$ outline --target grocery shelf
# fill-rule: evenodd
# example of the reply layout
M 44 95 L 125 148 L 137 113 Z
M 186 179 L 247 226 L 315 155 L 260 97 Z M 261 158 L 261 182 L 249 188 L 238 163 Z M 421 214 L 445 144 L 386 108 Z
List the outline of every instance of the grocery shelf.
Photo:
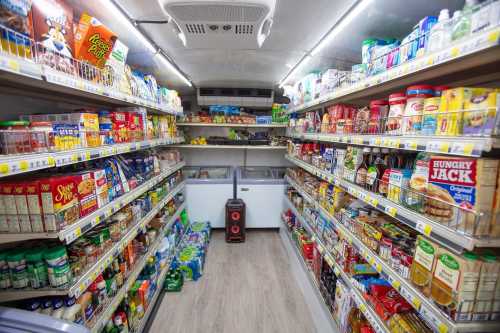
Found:
M 405 207 L 402 206 L 382 196 L 367 190 L 308 164 L 296 158 L 286 155 L 285 158 L 296 165 L 324 180 L 337 186 L 343 189 L 353 196 L 371 205 L 381 211 L 416 230 L 439 243 L 457 252 L 461 252 L 465 249 L 472 250 L 476 247 L 500 247 L 500 239 L 487 239 L 475 238 L 455 231 Z
M 170 146 L 175 148 L 204 149 L 242 149 L 265 150 L 280 150 L 288 148 L 285 146 L 281 146 L 259 145 L 193 145 L 189 144 L 179 145 L 174 145 Z
M 480 157 L 483 152 L 489 152 L 493 149 L 500 148 L 500 141 L 497 137 L 449 136 L 420 136 L 406 135 L 402 136 L 380 135 L 357 135 L 353 134 L 345 135 L 326 134 L 316 133 L 305 133 L 301 134 L 290 134 L 289 136 L 293 138 L 305 140 L 337 143 L 376 147 L 428 152 L 471 157 Z
M 334 224 L 336 230 L 346 239 L 357 248 L 362 257 L 375 269 L 385 277 L 391 284 L 416 310 L 420 312 L 423 318 L 436 330 L 442 332 L 445 330 L 448 332 L 456 331 L 455 327 L 455 323 L 446 318 L 436 306 L 416 288 L 410 282 L 403 278 L 386 262 L 370 249 L 357 237 L 327 211 L 316 201 L 312 199 L 312 203 L 322 216 Z M 303 197 L 310 196 L 304 191 L 302 187 L 289 177 L 286 177 L 287 182 L 300 193 Z
M 90 214 L 80 219 L 68 227 L 60 231 L 58 234 L 59 239 L 67 244 L 69 244 L 78 238 L 83 234 L 109 217 L 137 198 L 147 191 L 151 189 L 172 174 L 186 165 L 184 161 L 179 163 L 147 181 L 143 184 Z M 183 188 L 185 181 L 175 187 L 175 190 L 172 190 L 171 194 L 174 195 Z
M 328 265 L 332 268 L 336 276 L 344 282 L 351 291 L 354 298 L 356 295 L 360 296 L 358 300 L 356 300 L 357 307 L 363 312 L 377 333 L 386 333 L 390 331 L 375 313 L 367 301 L 359 295 L 359 293 L 351 283 L 351 278 L 346 274 L 327 250 L 320 238 L 310 225 L 308 221 L 299 213 L 295 207 L 285 194 L 285 202 L 299 220 L 308 233 L 312 235 L 312 240 L 316 243 L 318 250 L 323 256 Z
M 96 84 L 90 81 L 58 71 L 46 65 L 38 64 L 31 59 L 12 56 L 6 53 L 0 53 L 0 72 L 1 86 L 8 89 L 13 88 L 22 94 L 45 99 L 63 101 L 71 103 L 75 103 L 75 101 L 97 105 L 118 106 L 140 106 L 148 108 L 151 111 L 176 115 L 183 115 L 182 108 L 176 108 L 122 93 L 104 85 Z
M 174 138 L 155 139 L 138 142 L 126 143 L 90 148 L 83 148 L 59 152 L 41 153 L 22 154 L 16 155 L 0 155 L 0 178 L 12 175 L 40 170 L 54 167 L 58 167 L 111 156 L 121 154 L 167 145 L 177 144 L 183 142 L 185 138 L 180 137 Z
M 197 123 L 181 122 L 177 122 L 178 127 L 179 126 L 188 127 L 230 127 L 253 128 L 286 128 L 287 124 L 278 123 L 274 124 L 275 123 L 269 124 L 253 124 L 231 123 L 202 123 L 204 122 Z
M 140 196 L 147 191 L 155 186 L 170 175 L 185 166 L 185 162 L 181 162 L 155 176 L 141 185 L 88 215 L 78 220 L 73 224 L 58 232 L 46 233 L 0 233 L 0 244 L 33 239 L 53 239 L 58 238 L 67 244 L 71 243 L 83 234 L 118 211 L 126 205 Z M 184 182 L 176 187 L 177 193 L 182 187 Z
M 293 241 L 288 230 L 287 231 L 286 225 L 283 225 L 283 231 L 280 231 L 280 234 L 286 234 L 281 238 L 286 242 L 285 247 L 288 248 L 293 248 L 287 252 L 292 252 L 295 257 L 300 264 L 299 264 L 306 276 L 311 285 L 315 295 L 317 299 L 318 299 L 325 317 L 329 319 L 329 325 L 334 328 L 334 331 L 339 331 L 338 327 L 338 323 L 336 322 L 327 306 L 323 296 L 320 291 L 318 283 L 315 278 L 313 274 L 305 262 L 296 245 Z
M 141 259 L 127 279 L 123 286 L 113 298 L 111 302 L 107 305 L 105 309 L 99 316 L 99 317 L 93 325 L 91 329 L 91 333 L 100 333 L 105 326 L 107 322 L 135 282 L 150 256 L 154 255 L 161 244 L 163 239 L 163 233 L 168 230 L 176 219 L 174 215 L 163 229 L 159 231 L 159 236 L 155 242 Z M 164 272 L 168 271 L 173 258 L 172 256 L 165 267 Z M 179 214 L 183 209 L 178 209 Z
M 420 57 L 379 74 L 369 77 L 344 88 L 339 88 L 333 92 L 304 104 L 289 109 L 288 113 L 303 112 L 323 107 L 329 104 L 351 101 L 358 99 L 367 99 L 389 93 L 393 91 L 414 83 L 425 82 L 432 84 L 443 84 L 451 82 L 456 82 L 460 79 L 468 78 L 458 83 L 462 85 L 473 85 L 481 83 L 481 76 L 488 77 L 491 81 L 491 73 L 495 73 L 500 63 L 500 27 L 498 26 L 473 35 L 463 41 L 450 46 L 440 51 Z M 477 77 L 476 82 L 472 79 Z

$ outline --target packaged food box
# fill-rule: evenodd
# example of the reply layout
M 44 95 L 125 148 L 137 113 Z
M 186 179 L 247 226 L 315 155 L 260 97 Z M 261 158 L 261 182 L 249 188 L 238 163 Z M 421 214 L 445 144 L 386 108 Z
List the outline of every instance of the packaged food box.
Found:
M 99 120 L 97 113 L 87 112 L 79 112 L 63 115 L 68 117 L 69 123 L 73 124 L 77 124 L 80 132 L 81 143 L 82 147 L 96 147 L 100 145 Z
M 2 0 L 0 3 L 0 24 L 10 30 L 1 29 L 1 44 L 2 50 L 16 56 L 31 58 L 33 56 L 32 51 L 33 51 L 31 38 L 33 38 L 33 30 L 31 18 L 32 4 L 32 0 Z
M 3 192 L 2 185 L 0 182 L 0 232 L 7 232 L 9 231 L 9 227 L 7 222 L 6 209 L 6 204 L 4 200 L 2 190 Z
M 63 0 L 33 0 L 32 15 L 33 19 L 34 37 L 36 42 L 40 43 L 42 47 L 42 52 L 49 50 L 69 58 L 73 58 L 74 54 L 73 15 L 73 9 Z
M 476 292 L 480 276 L 481 266 L 481 262 L 476 254 L 469 252 L 464 253 L 462 256 L 456 255 L 445 249 L 441 248 L 436 259 L 436 264 L 431 284 L 431 297 L 434 301 L 452 320 L 459 321 L 467 321 L 472 319 L 472 315 Z
M 20 223 L 18 218 L 16 205 L 14 191 L 15 183 L 8 182 L 4 182 L 0 184 L 3 198 L 3 202 L 5 203 L 5 211 L 8 228 L 10 233 L 20 233 Z
M 123 112 L 113 111 L 111 114 L 113 135 L 115 143 L 129 142 L 129 135 L 127 125 L 128 127 L 127 118 L 127 113 Z
M 79 172 L 81 173 L 72 174 L 77 189 L 80 212 L 79 214 L 81 218 L 82 217 L 86 216 L 95 211 L 98 207 L 97 199 L 95 189 L 95 182 L 92 172 Z
M 500 263 L 496 255 L 490 251 L 486 251 L 480 256 L 481 264 L 481 269 L 480 276 L 475 299 L 472 317 L 472 320 L 479 321 L 489 320 L 491 315 L 495 294 L 495 290 L 497 282 L 500 276 Z
M 424 213 L 432 219 L 459 231 L 472 235 L 489 235 L 491 214 L 494 204 L 498 166 L 499 160 L 480 158 L 476 159 L 472 158 L 452 157 L 434 155 L 430 157 L 428 182 L 426 191 L 427 197 L 424 203 Z M 473 212 L 486 214 L 481 218 Z
M 438 245 L 418 234 L 417 238 L 414 257 L 410 273 L 410 279 L 414 285 L 416 285 L 426 297 L 429 297 L 431 292 L 431 286 L 432 276 L 435 268 L 437 255 L 440 249 Z
M 41 195 L 40 186 L 40 180 L 31 180 L 26 183 L 26 196 L 27 198 L 29 215 L 33 232 L 44 232 L 43 214 L 42 207 Z
M 24 233 L 28 233 L 32 232 L 29 216 L 28 206 L 26 194 L 26 184 L 21 181 L 16 181 L 13 189 L 14 193 L 14 198 L 19 221 L 20 231 Z
M 100 21 L 86 13 L 83 13 L 76 29 L 75 36 L 75 58 L 86 61 L 99 68 L 103 68 L 112 50 L 117 37 L 110 29 L 103 25 Z
M 78 191 L 73 176 L 58 175 L 42 179 L 40 179 L 40 185 L 42 201 L 42 206 L 44 217 L 45 228 L 47 232 L 59 231 L 67 225 L 70 225 L 79 219 L 79 214 Z
M 109 198 L 108 185 L 106 177 L 106 173 L 104 169 L 97 169 L 92 171 L 91 170 L 95 185 L 95 191 L 97 199 L 97 204 L 99 209 L 109 203 Z
M 128 95 L 131 95 L 131 88 L 129 79 L 125 73 L 126 63 L 127 55 L 128 57 L 129 48 L 118 39 L 114 42 L 113 48 L 107 61 L 106 62 L 106 66 L 111 73 L 112 80 L 111 85 L 116 88 L 121 92 Z
M 493 134 L 497 134 L 498 123 L 497 116 L 497 111 L 500 107 L 500 94 L 492 89 L 484 88 L 475 88 L 470 90 L 470 95 L 464 103 L 463 130 L 463 135 L 469 135 L 488 136 Z

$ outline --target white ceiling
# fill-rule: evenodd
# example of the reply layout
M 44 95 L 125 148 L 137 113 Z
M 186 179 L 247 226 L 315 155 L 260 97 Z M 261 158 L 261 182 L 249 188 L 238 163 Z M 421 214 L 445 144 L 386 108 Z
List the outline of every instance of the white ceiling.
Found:
M 257 87 L 273 88 L 299 59 L 300 59 L 313 47 L 355 0 L 278 0 L 271 33 L 261 49 L 251 50 L 227 50 L 221 49 L 203 50 L 185 49 L 169 25 L 142 24 L 141 28 L 164 50 L 198 87 L 220 86 Z M 373 0 L 367 9 L 347 26 L 344 33 L 338 35 L 332 43 L 316 56 L 298 73 L 296 79 L 311 71 L 329 68 L 347 68 L 360 61 L 361 40 L 369 37 L 401 38 L 408 34 L 413 25 L 426 15 L 438 15 L 440 8 L 448 8 L 452 11 L 463 6 L 464 0 L 435 0 L 413 1 L 391 0 Z M 114 20 L 112 16 L 103 12 L 98 0 L 69 0 L 80 9 L 88 11 L 106 24 L 130 47 L 129 62 L 147 71 L 153 72 L 161 83 L 189 94 L 190 90 L 146 51 L 127 31 L 125 26 Z M 118 0 L 134 19 L 162 20 L 166 19 L 157 0 Z

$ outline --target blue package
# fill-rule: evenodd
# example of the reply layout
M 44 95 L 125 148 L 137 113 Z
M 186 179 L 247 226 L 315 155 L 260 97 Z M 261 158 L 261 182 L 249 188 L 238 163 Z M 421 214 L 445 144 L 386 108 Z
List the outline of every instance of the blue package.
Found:
M 419 23 L 419 35 L 417 51 L 416 56 L 421 56 L 425 50 L 429 36 L 429 33 L 432 27 L 437 23 L 438 19 L 436 16 L 425 16 Z

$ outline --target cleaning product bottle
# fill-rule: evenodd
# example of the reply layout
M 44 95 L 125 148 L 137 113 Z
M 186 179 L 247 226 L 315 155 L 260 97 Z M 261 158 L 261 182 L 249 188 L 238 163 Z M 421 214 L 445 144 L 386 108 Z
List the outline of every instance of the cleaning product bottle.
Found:
M 439 16 L 438 21 L 431 29 L 429 38 L 427 46 L 427 52 L 430 53 L 435 52 L 445 47 L 449 44 L 450 40 L 450 20 L 449 13 L 448 9 L 442 9 Z
M 462 11 L 458 16 L 458 18 L 455 18 L 456 11 L 454 14 L 453 21 L 453 27 L 451 39 L 454 41 L 458 40 L 470 34 L 471 28 L 471 17 L 473 12 L 477 6 L 477 0 L 466 0 L 465 4 Z

